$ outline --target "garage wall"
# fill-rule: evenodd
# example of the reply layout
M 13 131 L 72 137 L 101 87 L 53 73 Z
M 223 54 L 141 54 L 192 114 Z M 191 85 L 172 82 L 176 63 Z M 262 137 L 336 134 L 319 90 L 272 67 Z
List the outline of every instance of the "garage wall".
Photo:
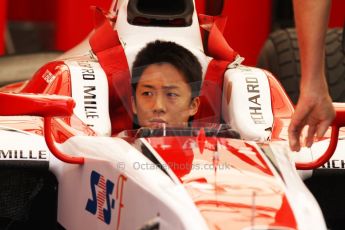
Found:
M 89 6 L 96 5 L 106 10 L 110 7 L 112 0 L 0 0 L 0 55 L 4 54 L 4 26 L 8 21 L 15 31 L 22 22 L 27 30 L 32 25 L 33 32 L 27 31 L 32 40 L 39 38 L 41 45 L 32 45 L 30 37 L 20 34 L 21 41 L 19 43 L 26 47 L 28 53 L 34 50 L 45 50 L 49 49 L 63 51 L 70 49 L 84 39 L 93 27 L 93 16 Z M 251 65 L 255 65 L 257 57 L 264 42 L 272 29 L 272 4 L 276 1 L 281 0 L 262 0 L 258 1 L 248 0 L 224 0 L 224 7 L 221 15 L 228 15 L 228 23 L 224 35 L 232 47 L 243 56 L 246 57 L 245 64 Z M 330 27 L 342 26 L 345 19 L 345 0 L 333 0 L 330 21 Z M 207 4 L 205 0 L 195 0 L 198 12 L 205 12 Z M 212 3 L 218 0 L 207 0 Z

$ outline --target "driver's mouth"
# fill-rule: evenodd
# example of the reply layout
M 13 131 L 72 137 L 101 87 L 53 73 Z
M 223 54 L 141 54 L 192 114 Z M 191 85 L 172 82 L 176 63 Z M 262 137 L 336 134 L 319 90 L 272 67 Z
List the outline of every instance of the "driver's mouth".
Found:
M 167 122 L 162 119 L 158 118 L 153 118 L 149 120 L 149 121 L 151 127 L 161 128 L 166 126 L 167 124 Z

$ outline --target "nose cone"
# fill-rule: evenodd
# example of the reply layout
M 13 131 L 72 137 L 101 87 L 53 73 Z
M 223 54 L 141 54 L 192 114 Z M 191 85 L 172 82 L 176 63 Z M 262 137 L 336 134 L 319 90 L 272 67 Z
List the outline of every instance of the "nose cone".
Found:
M 153 148 L 157 151 L 174 173 L 178 176 L 208 225 L 212 229 L 297 229 L 297 224 L 293 213 L 284 191 L 284 187 L 279 176 L 271 171 L 273 167 L 268 165 L 264 159 L 262 153 L 258 151 L 255 147 L 241 140 L 228 139 L 224 138 L 208 137 L 203 136 L 204 147 L 202 154 L 199 147 L 200 137 L 175 137 L 153 138 L 149 141 Z M 218 156 L 218 161 L 216 165 L 214 163 L 214 155 Z

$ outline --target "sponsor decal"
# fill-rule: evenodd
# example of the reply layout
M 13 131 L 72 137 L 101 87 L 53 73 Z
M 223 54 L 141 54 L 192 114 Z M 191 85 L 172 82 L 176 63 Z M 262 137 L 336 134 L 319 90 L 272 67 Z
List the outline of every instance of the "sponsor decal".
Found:
M 92 66 L 91 65 L 88 61 L 79 61 L 77 62 L 80 67 L 81 67 L 82 75 L 83 79 L 86 80 L 95 80 L 95 72 Z
M 327 162 L 327 163 L 322 166 L 321 167 L 321 168 L 330 169 L 345 169 L 345 160 L 333 159 L 335 160 L 331 160 Z
M 97 113 L 97 104 L 95 90 L 96 90 L 96 86 L 84 86 L 84 106 L 86 118 L 99 118 L 99 116 Z M 92 125 L 88 124 L 90 125 L 88 126 L 94 126 Z
M 122 202 L 124 184 L 127 179 L 124 175 L 119 175 L 117 179 L 116 188 L 113 181 L 107 179 L 102 175 L 96 171 L 92 171 L 90 177 L 90 181 L 91 197 L 87 201 L 85 209 L 89 212 L 97 217 L 101 221 L 108 225 L 112 222 L 112 214 L 117 210 L 116 214 L 117 218 L 117 230 L 119 226 L 120 220 L 121 210 L 124 206 Z
M 108 102 L 108 84 L 107 77 L 105 73 L 98 62 L 87 60 L 80 60 L 76 61 L 65 61 L 70 70 L 71 77 L 72 97 L 77 102 L 73 113 L 84 122 L 88 126 L 101 135 L 110 135 L 111 131 Z
M 88 81 L 87 85 L 83 85 L 83 89 L 84 107 L 85 115 L 87 119 L 97 119 L 99 118 L 97 105 L 96 90 L 96 86 L 95 82 L 94 82 L 96 78 L 95 71 L 92 65 L 87 61 L 78 61 L 77 63 L 81 68 L 81 72 L 83 80 Z M 88 123 L 87 126 L 91 127 L 95 126 L 92 124 Z
M 252 119 L 255 124 L 266 124 L 262 112 L 262 107 L 260 102 L 260 98 L 259 83 L 258 78 L 254 76 L 246 77 L 247 91 L 249 95 L 248 97 L 249 105 L 250 115 Z
M 45 81 L 49 84 L 55 80 L 56 76 L 57 75 L 52 74 L 49 70 L 46 70 L 42 76 Z
M 19 160 L 48 160 L 48 154 L 46 150 L 23 150 L 5 149 L 0 149 L 0 159 L 3 160 L 12 160 L 10 159 Z

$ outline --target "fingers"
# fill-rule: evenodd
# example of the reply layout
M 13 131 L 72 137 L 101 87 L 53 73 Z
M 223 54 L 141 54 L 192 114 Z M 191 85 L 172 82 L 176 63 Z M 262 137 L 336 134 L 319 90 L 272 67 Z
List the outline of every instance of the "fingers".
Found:
M 312 125 L 309 125 L 308 129 L 308 133 L 306 138 L 305 141 L 307 147 L 310 148 L 312 145 L 314 141 L 314 137 L 316 133 L 317 129 L 317 128 L 316 124 Z
M 319 138 L 323 137 L 327 130 L 333 119 L 329 119 L 331 120 L 327 120 L 322 122 L 318 125 L 317 131 L 316 134 L 317 132 L 317 137 Z
M 314 137 L 320 138 L 323 137 L 327 130 L 332 120 L 331 119 L 329 120 L 322 121 L 318 124 L 309 125 L 308 129 L 308 133 L 306 138 L 305 141 L 307 147 L 310 148 L 312 145 L 314 141 Z
M 324 110 L 324 119 L 322 119 L 319 123 L 317 130 L 317 137 L 320 138 L 324 135 L 328 128 L 331 124 L 335 117 L 335 111 L 333 105 L 330 103 L 328 108 Z
M 314 141 L 314 137 L 320 138 L 323 137 L 332 121 L 334 118 L 333 107 L 328 107 L 330 108 L 324 109 L 323 114 L 318 113 L 320 117 L 318 119 L 320 120 L 314 120 L 313 122 L 309 122 L 308 134 L 306 140 L 306 145 L 307 147 L 311 147 Z
M 299 151 L 300 149 L 300 144 L 298 138 L 296 138 L 300 135 L 290 134 L 289 135 L 289 145 L 291 150 L 294 151 Z
M 301 104 L 304 105 L 304 103 L 298 103 L 295 112 L 292 117 L 288 130 L 289 141 L 290 149 L 293 151 L 299 151 L 301 147 L 300 140 L 300 138 L 303 128 L 306 124 L 306 120 L 308 117 L 311 110 L 309 107 L 305 106 L 300 106 Z
M 300 142 L 300 136 L 304 125 L 305 124 L 301 125 L 301 121 L 297 121 L 294 119 L 292 119 L 288 129 L 289 142 L 290 148 L 293 151 L 299 151 L 301 147 Z

